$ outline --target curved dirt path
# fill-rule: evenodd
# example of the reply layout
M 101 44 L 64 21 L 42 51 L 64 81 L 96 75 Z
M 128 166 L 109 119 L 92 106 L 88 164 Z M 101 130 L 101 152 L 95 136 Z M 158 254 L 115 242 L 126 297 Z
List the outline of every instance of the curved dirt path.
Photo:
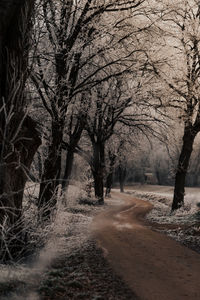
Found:
M 124 200 L 123 204 L 113 206 L 109 209 L 96 217 L 93 224 L 93 234 L 104 250 L 105 255 L 113 269 L 127 282 L 129 286 L 141 300 L 200 300 L 200 255 L 193 251 L 183 246 L 166 236 L 151 230 L 151 226 L 144 219 L 145 214 L 152 209 L 152 205 L 148 202 L 134 198 L 128 195 L 115 192 L 111 194 L 113 200 L 117 201 Z

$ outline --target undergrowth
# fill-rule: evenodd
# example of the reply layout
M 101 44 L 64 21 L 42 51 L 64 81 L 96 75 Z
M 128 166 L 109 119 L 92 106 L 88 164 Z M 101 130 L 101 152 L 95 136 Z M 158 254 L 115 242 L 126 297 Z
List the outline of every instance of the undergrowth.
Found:
M 146 218 L 152 223 L 157 224 L 157 227 L 152 227 L 158 231 L 162 232 L 166 234 L 177 241 L 194 250 L 200 253 L 200 211 L 199 206 L 198 197 L 195 197 L 192 193 L 187 195 L 185 198 L 185 203 L 183 207 L 173 212 L 171 210 L 172 197 L 167 197 L 157 193 L 151 193 L 139 191 L 132 191 L 128 193 L 136 197 L 144 200 L 149 201 L 153 204 L 153 209 L 147 214 Z M 171 224 L 173 228 L 170 228 Z
M 72 252 L 84 242 L 88 237 L 87 233 L 89 224 L 92 220 L 91 213 L 101 208 L 85 204 L 80 204 L 80 199 L 87 197 L 81 185 L 77 185 L 68 187 L 67 193 L 59 196 L 56 214 L 46 223 L 42 223 L 38 221 L 38 213 L 35 199 L 37 195 L 32 192 L 32 187 L 28 187 L 29 191 L 25 195 L 25 202 L 22 223 L 22 229 L 19 233 L 19 237 L 13 236 L 13 240 L 17 238 L 22 245 L 21 250 L 13 257 L 9 248 L 10 246 L 6 236 L 9 232 L 10 228 L 5 226 L 3 229 L 5 233 L 3 242 L 5 247 L 0 250 L 1 258 L 8 256 L 6 265 L 1 260 L 0 271 L 0 299 L 23 299 L 30 299 L 26 296 L 22 296 L 22 290 L 34 290 L 34 286 L 37 285 L 38 280 L 45 269 L 51 262 L 54 259 L 63 253 Z

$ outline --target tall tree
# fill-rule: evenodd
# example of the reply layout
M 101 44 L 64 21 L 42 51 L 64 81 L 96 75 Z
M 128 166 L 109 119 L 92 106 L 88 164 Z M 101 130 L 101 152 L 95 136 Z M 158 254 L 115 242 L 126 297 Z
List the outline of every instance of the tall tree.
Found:
M 27 104 L 26 89 L 26 82 L 28 75 L 28 55 L 30 48 L 31 20 L 34 9 L 34 0 L 23 0 L 0 1 L 0 207 L 0 223 L 4 222 L 5 218 L 12 224 L 16 222 L 21 217 L 23 193 L 27 177 L 26 175 L 29 170 L 35 152 L 40 144 L 40 139 L 37 132 L 35 123 L 28 115 L 26 108 Z
M 75 152 L 81 138 L 83 130 L 84 130 L 86 121 L 86 118 L 88 110 L 88 102 L 85 97 L 88 97 L 83 93 L 81 96 L 81 100 L 80 98 L 77 102 L 77 97 L 74 99 L 76 100 L 71 103 L 71 112 L 69 108 L 68 110 L 68 114 L 66 115 L 65 130 L 65 137 L 63 143 L 67 151 L 66 152 L 66 157 L 64 170 L 64 174 L 62 180 L 62 187 L 65 191 L 66 190 L 69 184 L 73 166 Z
M 122 84 L 121 80 L 117 80 L 115 79 L 98 86 L 91 96 L 92 98 L 91 104 L 89 112 L 87 116 L 86 126 L 85 127 L 92 145 L 92 153 L 91 166 L 94 182 L 95 195 L 101 205 L 104 201 L 104 193 L 103 189 L 104 185 L 105 169 L 105 145 L 106 143 L 114 133 L 114 129 L 117 123 L 119 122 L 127 108 L 131 106 L 132 98 L 127 96 L 123 91 Z
M 118 70 L 111 74 L 109 72 L 110 65 L 119 65 L 122 60 L 124 64 L 124 68 L 126 68 L 125 62 L 129 59 L 126 55 L 119 59 L 113 49 L 118 48 L 121 44 L 122 36 L 113 34 L 110 30 L 114 18 L 116 25 L 119 21 L 119 14 L 116 19 L 113 13 L 133 10 L 143 3 L 143 0 L 123 2 L 125 1 L 104 1 L 96 2 L 89 0 L 76 3 L 72 1 L 53 2 L 49 0 L 45 0 L 42 4 L 42 10 L 44 18 L 44 23 L 48 36 L 48 47 L 51 49 L 48 58 L 41 54 L 37 60 L 38 72 L 32 76 L 33 81 L 51 118 L 51 134 L 48 153 L 45 161 L 44 168 L 40 190 L 40 207 L 44 206 L 52 200 L 52 205 L 55 206 L 56 200 L 55 196 L 57 187 L 59 183 L 63 134 L 66 120 L 66 114 L 69 114 L 69 105 L 76 95 L 81 95 L 88 91 L 99 83 L 99 78 L 95 80 L 96 73 L 104 72 L 104 76 L 101 80 L 106 80 L 118 73 Z M 44 70 L 45 61 L 50 61 L 52 58 L 52 74 L 54 74 L 50 80 L 46 78 Z M 113 53 L 106 62 L 104 59 L 100 65 L 101 56 L 107 52 Z M 65 173 L 65 177 L 69 176 L 70 167 Z M 68 150 L 74 148 L 74 141 L 72 146 L 68 145 Z M 120 26 L 114 29 L 121 32 Z M 121 22 L 124 19 L 120 16 Z M 110 27 L 105 26 L 106 22 Z M 124 39 L 126 34 L 124 30 Z M 71 135 L 72 138 L 76 132 Z M 77 137 L 80 136 L 79 131 Z M 66 177 L 64 182 L 67 182 Z
M 159 41 L 160 57 L 151 57 L 151 67 L 158 79 L 164 83 L 169 92 L 170 105 L 177 108 L 183 121 L 184 127 L 182 139 L 182 145 L 176 171 L 174 194 L 172 206 L 172 210 L 178 209 L 184 204 L 185 182 L 195 138 L 200 130 L 200 98 L 199 81 L 200 59 L 200 38 L 199 40 L 200 28 L 199 16 L 200 9 L 198 0 L 180 2 L 176 1 L 170 4 L 164 2 L 157 11 L 158 13 L 157 18 L 157 34 L 162 33 L 162 38 L 160 35 Z M 152 53 L 155 49 L 155 45 L 151 49 Z M 160 47 L 162 44 L 162 50 Z

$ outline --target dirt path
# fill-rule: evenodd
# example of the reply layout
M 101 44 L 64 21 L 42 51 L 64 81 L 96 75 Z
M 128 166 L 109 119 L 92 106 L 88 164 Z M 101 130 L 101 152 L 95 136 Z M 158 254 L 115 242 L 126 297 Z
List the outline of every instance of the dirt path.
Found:
M 152 208 L 151 204 L 145 201 L 136 199 L 131 196 L 114 192 L 112 196 L 116 202 L 121 199 L 124 201 L 124 205 L 116 205 L 96 217 L 93 224 L 93 234 L 104 250 L 105 255 L 113 268 L 128 284 L 140 299 L 145 300 L 200 300 L 200 287 L 199 283 L 200 277 L 200 255 L 176 242 L 168 237 L 152 230 L 148 223 L 144 219 L 144 215 Z

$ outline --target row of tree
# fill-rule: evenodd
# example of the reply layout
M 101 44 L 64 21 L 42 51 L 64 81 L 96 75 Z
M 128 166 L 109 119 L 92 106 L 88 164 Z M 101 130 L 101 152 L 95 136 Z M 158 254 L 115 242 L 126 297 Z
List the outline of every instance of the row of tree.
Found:
M 111 1 L 97 5 L 88 1 L 77 6 L 70 1 L 52 4 L 52 1 L 39 2 L 38 11 L 43 20 L 35 24 L 35 33 L 37 49 L 34 53 L 35 57 L 34 71 L 31 78 L 37 91 L 39 98 L 42 98 L 44 108 L 48 112 L 50 131 L 48 135 L 48 148 L 41 180 L 39 199 L 39 208 L 46 207 L 50 202 L 55 206 L 57 188 L 61 179 L 63 189 L 67 187 L 72 168 L 73 159 L 76 152 L 84 156 L 91 167 L 94 180 L 95 195 L 100 204 L 104 202 L 103 184 L 105 173 L 105 146 L 117 130 L 121 130 L 122 125 L 141 128 L 145 126 L 151 128 L 147 123 L 156 119 L 147 112 L 149 104 L 146 99 L 142 99 L 142 94 L 140 85 L 144 85 L 142 75 L 142 71 L 138 69 L 138 59 L 142 58 L 142 51 L 134 40 L 139 29 L 126 21 L 127 17 L 133 20 L 134 14 L 145 1 L 131 1 L 127 4 L 123 2 Z M 60 178 L 61 170 L 61 159 L 64 147 L 66 152 L 66 164 L 63 179 Z M 84 149 L 84 144 L 83 140 L 87 141 L 91 153 L 88 154 L 88 148 Z M 144 114 L 140 112 L 140 107 L 144 108 Z M 43 117 L 43 111 L 38 114 Z M 44 47 L 49 50 L 44 52 Z
M 125 167 L 126 153 L 135 153 L 140 140 L 145 138 L 151 142 L 152 137 L 168 143 L 167 136 L 174 124 L 183 124 L 182 143 L 175 178 L 175 189 L 172 209 L 176 209 L 183 205 L 185 180 L 195 138 L 200 130 L 199 81 L 200 60 L 199 49 L 199 1 L 176 1 L 171 5 L 169 1 L 123 0 L 94 1 L 90 0 L 78 1 L 68 0 L 62 1 L 40 0 L 1 0 L 0 5 L 0 205 L 0 224 L 4 223 L 5 219 L 12 224 L 21 218 L 24 188 L 30 175 L 30 168 L 36 153 L 40 163 L 44 157 L 43 164 L 38 163 L 40 186 L 38 198 L 38 208 L 43 219 L 48 218 L 52 208 L 56 207 L 58 187 L 67 188 L 72 169 L 75 154 L 81 155 L 89 164 L 94 180 L 95 195 L 101 205 L 104 201 L 104 179 L 107 173 L 107 194 L 111 188 L 114 169 L 118 160 L 118 171 L 123 182 L 125 175 Z M 63 156 L 66 164 L 63 169 Z

